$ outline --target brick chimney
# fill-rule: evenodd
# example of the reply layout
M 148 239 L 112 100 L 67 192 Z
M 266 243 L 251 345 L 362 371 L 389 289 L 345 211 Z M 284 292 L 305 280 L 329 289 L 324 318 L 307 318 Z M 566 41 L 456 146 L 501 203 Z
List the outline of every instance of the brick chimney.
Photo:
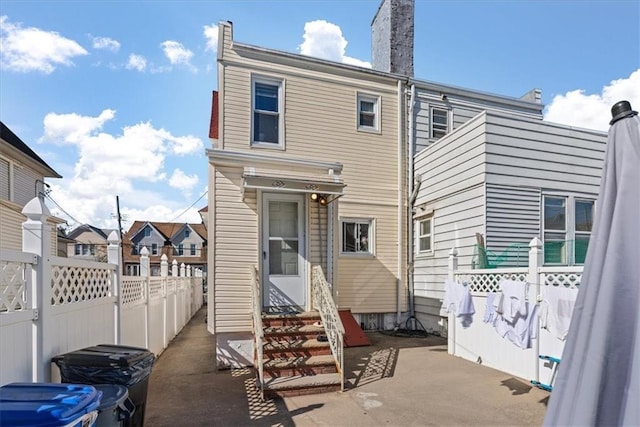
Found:
M 372 34 L 372 55 L 373 69 L 386 72 L 390 72 L 412 77 L 414 73 L 414 0 L 382 0 L 377 12 L 371 24 Z

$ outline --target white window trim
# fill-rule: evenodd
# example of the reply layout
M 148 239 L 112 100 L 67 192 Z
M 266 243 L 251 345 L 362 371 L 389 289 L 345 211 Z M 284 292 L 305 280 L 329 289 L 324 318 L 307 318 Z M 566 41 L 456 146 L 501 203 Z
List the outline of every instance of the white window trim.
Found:
M 345 217 L 339 219 L 339 256 L 372 258 L 375 257 L 375 219 L 370 217 Z M 369 234 L 368 238 L 369 252 L 343 252 L 343 241 L 344 237 L 343 232 L 343 223 L 352 223 L 369 224 Z
M 260 148 L 283 150 L 285 149 L 284 114 L 285 114 L 284 106 L 285 82 L 284 78 L 273 77 L 260 75 L 251 75 L 251 103 L 249 137 L 251 147 Z M 279 89 L 278 92 L 278 144 L 266 142 L 254 141 L 254 120 L 255 98 L 255 83 L 262 83 L 272 85 L 277 85 Z
M 424 215 L 420 217 L 414 219 L 415 249 L 416 256 L 433 255 L 434 253 L 434 220 L 433 213 L 429 215 Z M 424 236 L 420 234 L 420 223 L 426 220 L 430 220 L 430 227 L 429 234 L 431 241 L 430 249 L 426 250 L 420 250 L 420 238 Z
M 377 133 L 381 133 L 380 119 L 381 105 L 381 96 L 367 93 L 358 92 L 356 98 L 356 127 L 358 131 Z M 362 100 L 369 101 L 374 103 L 374 127 L 360 125 L 360 103 Z
M 451 110 L 445 107 L 434 105 L 435 106 L 430 106 L 429 111 L 429 139 L 435 139 L 433 140 L 439 139 L 445 136 L 451 132 L 451 123 L 452 117 Z M 434 124 L 433 116 L 434 110 L 446 111 L 447 115 L 447 121 L 445 133 L 442 137 L 437 137 L 433 136 Z
M 584 265 L 584 263 L 575 263 L 575 239 L 576 235 L 588 235 L 592 237 L 593 229 L 590 233 L 584 232 L 576 232 L 575 227 L 575 201 L 588 201 L 594 203 L 593 214 L 595 216 L 596 205 L 597 201 L 595 197 L 586 195 L 567 193 L 550 192 L 542 194 L 541 203 L 541 218 L 540 226 L 541 234 L 540 238 L 544 245 L 545 241 L 545 235 L 547 232 L 544 222 L 545 218 L 545 205 L 544 201 L 546 197 L 557 198 L 565 198 L 565 230 L 549 230 L 548 233 L 565 234 L 565 242 L 573 242 L 573 244 L 567 244 L 565 250 L 565 254 L 566 263 L 555 263 L 545 262 L 544 265 L 553 266 L 569 266 Z

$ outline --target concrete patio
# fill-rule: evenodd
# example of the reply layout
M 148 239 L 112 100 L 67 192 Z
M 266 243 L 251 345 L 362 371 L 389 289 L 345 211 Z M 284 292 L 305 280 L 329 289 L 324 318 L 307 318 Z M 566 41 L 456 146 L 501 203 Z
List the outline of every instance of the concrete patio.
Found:
M 542 425 L 549 393 L 531 386 L 528 381 L 447 354 L 446 340 L 438 337 L 399 337 L 378 333 L 368 333 L 372 346 L 345 349 L 345 360 L 348 389 L 344 392 L 330 393 L 261 401 L 254 385 L 254 378 L 250 369 L 215 371 L 215 347 L 213 337 L 207 332 L 204 320 L 206 305 L 194 317 L 157 360 L 150 378 L 146 411 L 145 426 L 362 426 L 493 425 Z

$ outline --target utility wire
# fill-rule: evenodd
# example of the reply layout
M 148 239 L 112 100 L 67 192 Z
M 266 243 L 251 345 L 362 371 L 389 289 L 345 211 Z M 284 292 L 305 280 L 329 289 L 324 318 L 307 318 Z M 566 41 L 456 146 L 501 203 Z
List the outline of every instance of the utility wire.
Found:
M 188 207 L 185 210 L 170 221 L 168 222 L 174 222 L 174 221 L 182 216 L 197 203 L 208 193 L 208 190 L 206 190 L 203 194 Z
M 83 224 L 83 223 L 79 221 L 70 214 L 58 203 L 48 194 L 44 192 L 44 196 L 52 202 L 65 214 L 73 221 L 77 224 L 79 225 Z

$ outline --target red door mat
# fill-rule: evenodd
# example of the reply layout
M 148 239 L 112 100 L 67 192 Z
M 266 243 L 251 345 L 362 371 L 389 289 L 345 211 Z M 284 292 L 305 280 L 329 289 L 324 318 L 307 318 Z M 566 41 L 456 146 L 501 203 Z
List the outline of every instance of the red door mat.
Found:
M 339 310 L 339 315 L 345 330 L 345 334 L 344 341 L 345 347 L 367 346 L 371 345 L 366 335 L 357 323 L 350 310 Z

